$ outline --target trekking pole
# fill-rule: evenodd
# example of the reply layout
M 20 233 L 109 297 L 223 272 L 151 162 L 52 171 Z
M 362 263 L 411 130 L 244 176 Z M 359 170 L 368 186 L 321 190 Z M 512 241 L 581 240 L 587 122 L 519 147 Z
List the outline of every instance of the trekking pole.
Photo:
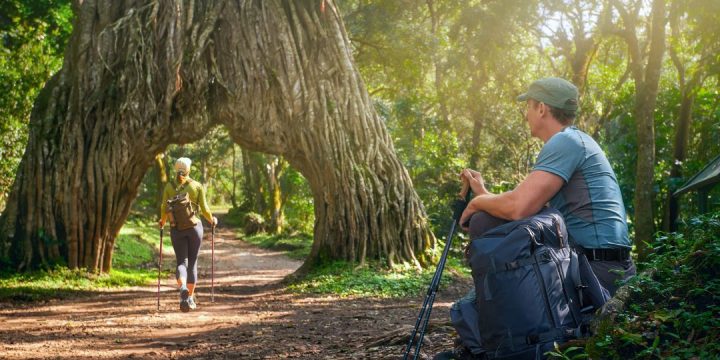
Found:
M 164 230 L 161 226 L 160 231 L 160 244 L 158 270 L 157 294 L 157 309 L 159 312 L 160 308 L 160 292 L 161 272 L 162 263 L 163 249 L 162 251 L 163 245 L 163 234 Z
M 213 224 L 211 230 L 211 303 L 214 303 L 214 264 L 215 260 L 214 253 L 214 242 L 215 228 L 215 224 Z
M 465 193 L 465 200 L 456 199 L 453 203 L 453 221 L 448 236 L 447 236 L 444 249 L 429 287 L 424 301 L 420 311 L 413 331 L 411 335 L 402 360 L 407 360 L 419 329 L 419 338 L 415 346 L 415 350 L 413 360 L 419 359 L 420 350 L 429 321 L 433 305 L 437 292 L 441 278 L 447 259 L 453 236 L 455 232 L 461 216 L 471 197 L 471 192 L 465 184 L 461 193 Z

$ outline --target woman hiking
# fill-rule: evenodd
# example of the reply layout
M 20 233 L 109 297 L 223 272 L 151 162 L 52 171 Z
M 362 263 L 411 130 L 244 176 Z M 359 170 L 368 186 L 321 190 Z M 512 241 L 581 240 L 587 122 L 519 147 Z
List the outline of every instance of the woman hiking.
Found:
M 172 244 L 176 257 L 176 278 L 180 293 L 180 310 L 184 313 L 196 308 L 194 293 L 197 282 L 197 262 L 203 236 L 203 225 L 197 214 L 198 210 L 213 227 L 217 224 L 217 219 L 211 215 L 207 202 L 203 185 L 189 177 L 191 162 L 189 158 L 182 157 L 176 160 L 174 167 L 177 174 L 174 180 L 167 183 L 163 192 L 161 208 L 161 216 L 159 222 L 160 228 L 164 227 L 166 220 L 170 219 Z

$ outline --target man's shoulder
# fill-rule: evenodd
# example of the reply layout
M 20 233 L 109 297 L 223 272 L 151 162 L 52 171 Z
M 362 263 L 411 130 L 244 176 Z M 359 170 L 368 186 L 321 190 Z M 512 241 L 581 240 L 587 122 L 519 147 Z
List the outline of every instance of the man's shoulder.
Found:
M 545 145 L 548 149 L 567 150 L 575 150 L 584 147 L 584 143 L 582 133 L 581 131 L 574 128 L 566 129 L 557 133 L 551 137 Z

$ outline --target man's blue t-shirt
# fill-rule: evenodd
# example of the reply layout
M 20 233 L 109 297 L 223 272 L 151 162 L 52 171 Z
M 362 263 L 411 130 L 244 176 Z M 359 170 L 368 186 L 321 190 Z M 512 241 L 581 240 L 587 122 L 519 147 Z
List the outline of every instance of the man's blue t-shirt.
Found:
M 569 233 L 576 244 L 588 249 L 605 248 L 630 247 L 626 219 L 626 214 L 617 179 L 604 153 L 597 143 L 588 135 L 574 127 L 567 127 L 551 137 L 541 150 L 533 170 L 540 170 L 552 173 L 562 178 L 566 183 L 549 203 L 564 215 Z

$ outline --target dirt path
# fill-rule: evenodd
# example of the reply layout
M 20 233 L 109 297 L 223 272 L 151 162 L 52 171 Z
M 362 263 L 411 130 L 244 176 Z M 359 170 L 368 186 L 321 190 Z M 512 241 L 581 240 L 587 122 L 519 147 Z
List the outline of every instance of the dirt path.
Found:
M 301 262 L 290 259 L 281 253 L 258 249 L 236 238 L 230 229 L 220 227 L 215 237 L 216 248 L 215 301 L 210 303 L 210 233 L 206 234 L 200 261 L 199 307 L 188 315 L 179 312 L 174 279 L 170 277 L 162 282 L 160 311 L 156 310 L 156 286 L 119 289 L 76 298 L 25 304 L 0 303 L 0 359 L 169 359 L 282 359 L 287 358 L 310 359 L 398 359 L 404 345 L 372 345 L 382 334 L 414 325 L 422 295 L 412 299 L 359 299 L 291 294 L 285 291 L 279 281 L 299 267 Z M 447 322 L 449 305 L 463 290 L 461 285 L 442 290 L 433 310 L 433 322 L 442 325 Z M 445 328 L 428 335 L 424 349 L 429 354 L 447 347 L 453 342 Z M 174 256 L 166 254 L 166 264 L 174 265 Z

